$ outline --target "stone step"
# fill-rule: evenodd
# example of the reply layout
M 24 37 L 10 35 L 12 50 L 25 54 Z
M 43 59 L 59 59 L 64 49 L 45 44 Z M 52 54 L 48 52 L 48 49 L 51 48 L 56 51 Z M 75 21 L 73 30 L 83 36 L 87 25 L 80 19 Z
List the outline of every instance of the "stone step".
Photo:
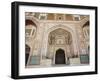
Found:
M 52 64 L 52 60 L 50 59 L 42 59 L 40 63 L 40 65 L 45 66 L 51 66 Z
M 80 58 L 71 58 L 69 59 L 70 65 L 80 65 Z

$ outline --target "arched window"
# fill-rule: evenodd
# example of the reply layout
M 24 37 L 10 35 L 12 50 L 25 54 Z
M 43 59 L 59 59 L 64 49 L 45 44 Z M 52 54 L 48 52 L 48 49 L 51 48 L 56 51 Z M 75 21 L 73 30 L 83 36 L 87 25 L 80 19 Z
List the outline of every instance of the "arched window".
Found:
M 32 20 L 25 20 L 25 27 L 26 25 L 25 32 L 25 36 L 28 37 L 33 36 L 34 38 L 35 35 L 37 26 L 36 25 Z

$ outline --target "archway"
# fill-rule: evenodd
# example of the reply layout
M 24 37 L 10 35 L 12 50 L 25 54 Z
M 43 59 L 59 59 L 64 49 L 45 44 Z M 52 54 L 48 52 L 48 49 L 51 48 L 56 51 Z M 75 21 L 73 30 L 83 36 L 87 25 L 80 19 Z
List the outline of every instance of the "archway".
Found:
M 55 41 L 55 43 L 61 43 L 61 44 L 65 45 L 67 44 L 63 44 L 63 43 L 67 43 L 67 41 L 65 42 L 66 38 L 67 40 L 66 36 L 67 36 L 72 39 L 70 40 L 73 41 L 69 43 L 71 43 L 69 47 L 68 46 L 67 46 L 65 46 L 66 50 L 65 49 L 65 54 L 66 54 L 67 50 L 66 52 L 67 48 L 67 47 L 69 48 L 70 46 L 71 51 L 67 51 L 70 52 L 72 53 L 70 54 L 71 53 L 67 53 L 67 54 L 71 55 L 72 54 L 77 54 L 75 53 L 79 54 L 79 51 L 78 46 L 79 46 L 78 42 L 77 38 L 78 40 L 76 31 L 73 30 L 71 26 L 64 25 L 58 24 L 59 25 L 55 25 L 49 29 L 48 30 L 45 35 L 46 35 L 44 39 L 44 44 L 43 42 L 45 50 L 44 52 L 43 50 L 44 55 L 46 55 L 46 56 L 50 54 L 50 57 L 53 58 L 54 53 L 55 55 L 55 50 L 52 49 L 57 49 L 53 46 L 52 45 L 58 45 L 56 44 L 52 44 L 54 43 L 54 38 L 53 38 L 55 35 L 56 34 L 60 34 L 59 30 L 60 32 L 62 30 L 63 31 L 62 34 L 66 34 L 67 32 L 67 35 L 63 35 L 59 35 L 59 39 L 61 36 L 61 40 L 62 38 L 64 39 L 60 42 L 60 40 Z M 56 31 L 57 32 L 58 30 L 58 33 L 53 34 L 51 33 Z M 50 41 L 52 37 L 53 40 L 51 41 Z M 50 49 L 50 44 L 52 47 Z M 55 63 L 54 61 L 53 64 Z M 61 46 L 60 48 L 62 48 Z
M 30 60 L 30 57 L 34 49 L 33 48 L 35 45 L 34 39 L 35 39 L 37 31 L 37 26 L 35 22 L 30 19 L 25 19 L 25 65 L 26 67 L 29 63 L 28 64 L 28 60 Z M 31 47 L 31 48 L 30 49 L 30 47 Z M 30 52 L 31 52 L 31 53 L 30 54 Z
M 68 60 L 67 61 L 67 56 L 68 58 L 72 57 L 72 56 L 77 54 L 78 56 L 79 52 L 79 47 L 78 49 L 79 44 L 77 39 L 78 39 L 76 31 L 74 31 L 74 30 L 71 26 L 67 25 L 69 26 L 65 25 L 60 24 L 56 25 L 55 25 L 48 29 L 44 32 L 45 36 L 44 36 L 42 45 L 40 45 L 44 48 L 40 49 L 44 51 L 41 51 L 42 58 L 43 56 L 49 59 L 51 59 L 52 64 L 55 64 L 55 58 L 56 50 L 60 48 L 63 49 L 64 49 L 65 54 L 66 58 L 66 65 Z
M 53 59 L 53 64 L 55 64 L 55 56 L 56 50 L 60 48 L 60 49 L 64 49 L 65 55 L 68 57 L 72 56 L 74 50 L 73 49 L 72 36 L 70 32 L 64 29 L 60 28 L 57 29 L 52 31 L 51 31 L 48 36 L 48 49 L 46 57 L 50 58 L 48 59 Z
M 59 49 L 56 51 L 55 60 L 55 64 L 66 64 L 65 55 L 65 53 L 63 49 Z

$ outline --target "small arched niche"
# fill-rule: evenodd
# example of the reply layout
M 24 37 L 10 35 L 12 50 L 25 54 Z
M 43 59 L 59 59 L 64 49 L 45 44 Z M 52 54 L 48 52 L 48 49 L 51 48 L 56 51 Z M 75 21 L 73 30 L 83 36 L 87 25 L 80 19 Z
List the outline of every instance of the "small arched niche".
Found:
M 37 26 L 32 20 L 26 19 L 25 22 L 25 36 L 28 37 L 34 37 L 36 34 Z

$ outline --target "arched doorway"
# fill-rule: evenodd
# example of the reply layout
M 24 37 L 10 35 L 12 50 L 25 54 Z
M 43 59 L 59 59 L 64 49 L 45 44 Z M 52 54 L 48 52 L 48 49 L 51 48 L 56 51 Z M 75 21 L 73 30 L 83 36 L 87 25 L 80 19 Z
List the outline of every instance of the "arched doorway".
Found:
M 47 49 L 47 55 L 46 53 L 47 56 L 46 57 L 50 59 L 53 59 L 53 62 L 51 63 L 55 64 L 59 64 L 61 63 L 58 63 L 59 56 L 63 57 L 64 58 L 62 63 L 61 64 L 66 64 L 67 62 L 67 58 L 65 58 L 65 54 L 68 58 L 69 57 L 73 56 L 71 55 L 74 54 L 74 50 L 72 36 L 71 32 L 70 32 L 65 29 L 61 28 L 58 28 L 54 30 L 49 33 L 48 38 L 48 43 L 47 47 L 48 51 Z M 58 54 L 60 53 L 63 55 Z M 60 51 L 61 49 L 61 53 Z M 55 51 L 56 50 L 58 51 Z M 57 60 L 57 63 L 56 62 Z
M 26 43 L 25 48 L 25 65 L 27 65 L 28 60 L 30 52 L 30 48 Z
M 65 55 L 65 53 L 63 49 L 59 49 L 56 51 L 55 60 L 55 64 L 66 64 Z

